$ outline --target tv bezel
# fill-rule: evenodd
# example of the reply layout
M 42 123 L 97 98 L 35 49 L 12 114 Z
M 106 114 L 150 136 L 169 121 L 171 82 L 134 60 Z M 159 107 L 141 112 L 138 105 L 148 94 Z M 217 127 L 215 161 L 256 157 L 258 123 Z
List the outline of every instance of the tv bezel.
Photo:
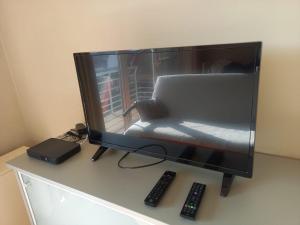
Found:
M 89 55 L 93 54 L 102 55 L 136 54 L 140 52 L 147 53 L 152 53 L 169 52 L 199 50 L 218 49 L 242 47 L 252 47 L 256 49 L 255 64 L 255 72 L 253 73 L 254 77 L 254 89 L 252 97 L 252 105 L 250 127 L 250 133 L 248 157 L 247 171 L 238 170 L 211 164 L 207 164 L 203 162 L 194 161 L 186 159 L 176 159 L 168 156 L 152 153 L 145 151 L 141 151 L 143 154 L 158 158 L 165 158 L 168 160 L 182 163 L 214 170 L 221 172 L 244 177 L 251 178 L 253 173 L 253 162 L 255 142 L 256 129 L 257 107 L 259 87 L 259 78 L 261 58 L 262 42 L 247 42 L 243 43 L 216 44 L 212 45 L 188 46 L 176 47 L 156 48 L 129 50 L 124 50 L 96 52 L 85 52 L 73 53 L 75 63 L 82 102 L 84 115 L 87 127 L 88 127 L 88 139 L 91 144 L 98 144 L 104 147 L 132 152 L 136 151 L 136 148 L 130 147 L 132 145 L 132 141 L 135 141 L 137 145 L 143 145 L 145 140 L 143 138 L 129 137 L 121 134 L 117 134 L 106 132 L 100 132 L 91 130 L 88 122 L 89 120 L 85 105 L 85 97 L 82 88 L 80 78 L 81 74 L 87 72 L 82 70 L 79 65 L 80 58 L 85 55 Z M 166 144 L 166 141 L 157 140 L 156 143 Z M 234 154 L 240 154 L 239 152 Z M 118 143 L 122 142 L 122 144 Z

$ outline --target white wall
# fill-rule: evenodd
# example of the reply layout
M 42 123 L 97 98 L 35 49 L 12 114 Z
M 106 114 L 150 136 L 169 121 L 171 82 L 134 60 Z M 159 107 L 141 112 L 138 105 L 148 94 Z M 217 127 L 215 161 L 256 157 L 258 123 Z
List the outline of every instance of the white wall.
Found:
M 0 155 L 1 155 L 21 145 L 25 145 L 28 141 L 28 136 L 25 130 L 24 122 L 21 114 L 21 110 L 19 106 L 16 94 L 14 85 L 11 79 L 11 77 L 7 63 L 1 43 L 0 39 Z
M 35 141 L 39 141 L 47 137 L 56 135 L 73 126 L 75 122 L 83 119 L 80 97 L 72 55 L 73 52 L 81 51 L 125 49 L 238 42 L 262 40 L 264 44 L 263 51 L 257 130 L 257 141 L 256 150 L 268 153 L 300 158 L 299 126 L 300 122 L 300 78 L 299 74 L 300 56 L 300 0 L 277 1 L 273 0 L 254 0 L 250 1 L 242 0 L 188 0 L 184 1 L 166 0 L 49 0 L 42 1 L 36 0 L 0 0 L 0 31 L 2 31 L 10 65 L 13 69 L 13 77 L 20 93 L 20 100 L 22 111 L 28 127 Z

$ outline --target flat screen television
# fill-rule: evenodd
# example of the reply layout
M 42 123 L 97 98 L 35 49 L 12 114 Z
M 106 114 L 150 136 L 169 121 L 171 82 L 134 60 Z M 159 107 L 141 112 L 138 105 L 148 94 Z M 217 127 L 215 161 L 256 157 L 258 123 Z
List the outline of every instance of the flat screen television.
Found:
M 110 148 L 143 154 L 162 159 L 165 159 L 224 172 L 222 189 L 230 186 L 234 175 L 248 177 L 252 176 L 256 123 L 257 100 L 262 42 L 257 42 L 242 43 L 147 49 L 74 53 L 76 67 L 88 134 L 89 142 Z M 222 195 L 227 195 L 225 190 Z

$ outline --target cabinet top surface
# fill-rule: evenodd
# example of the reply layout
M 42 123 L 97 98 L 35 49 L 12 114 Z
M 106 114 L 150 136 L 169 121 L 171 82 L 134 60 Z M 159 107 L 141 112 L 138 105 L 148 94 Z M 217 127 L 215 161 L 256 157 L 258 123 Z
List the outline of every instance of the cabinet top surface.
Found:
M 252 179 L 236 177 L 234 181 L 229 195 L 225 198 L 219 195 L 222 178 L 222 174 L 218 172 L 168 161 L 151 167 L 138 169 L 118 169 L 117 162 L 125 152 L 112 150 L 106 151 L 98 161 L 92 163 L 90 159 L 98 147 L 88 144 L 83 144 L 81 152 L 59 165 L 54 165 L 31 158 L 24 154 L 12 160 L 8 164 L 15 169 L 22 172 L 60 186 L 67 189 L 75 191 L 103 203 L 108 202 L 139 214 L 173 225 L 197 224 L 248 225 L 246 224 L 300 225 L 300 217 L 299 209 L 300 201 L 300 160 L 296 160 L 260 154 L 255 154 L 254 167 L 254 174 Z M 190 221 L 179 216 L 182 207 L 189 190 L 193 182 L 198 182 L 206 184 L 207 188 L 197 214 L 196 221 Z M 177 173 L 176 177 L 157 208 L 152 208 L 144 205 L 145 198 L 165 170 L 171 170 Z M 129 165 L 145 164 L 158 160 L 144 155 L 130 154 L 123 162 Z

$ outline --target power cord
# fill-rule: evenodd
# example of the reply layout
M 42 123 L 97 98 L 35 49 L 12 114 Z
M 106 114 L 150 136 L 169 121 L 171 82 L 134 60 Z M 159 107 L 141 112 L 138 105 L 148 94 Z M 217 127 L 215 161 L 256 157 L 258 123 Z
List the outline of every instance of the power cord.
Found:
M 74 129 L 71 129 L 62 135 L 61 135 L 56 138 L 70 142 L 78 143 L 80 144 L 84 141 L 86 140 L 88 132 L 87 127 L 82 123 L 77 123 Z
M 66 133 L 57 137 L 59 139 L 64 140 L 69 142 L 80 143 L 84 141 L 87 137 L 87 135 L 78 136 L 76 135 L 71 134 L 73 133 L 67 132 Z
M 167 160 L 165 156 L 162 160 L 161 160 L 157 162 L 153 163 L 147 164 L 136 166 L 122 166 L 121 163 L 130 153 L 131 152 L 127 152 L 119 159 L 118 163 L 118 167 L 124 169 L 136 169 L 148 167 L 161 163 Z M 142 146 L 132 152 L 136 152 L 142 149 L 155 146 L 159 147 L 164 150 L 166 157 L 167 155 L 167 150 L 163 145 L 155 144 L 148 144 L 150 145 L 146 145 Z

